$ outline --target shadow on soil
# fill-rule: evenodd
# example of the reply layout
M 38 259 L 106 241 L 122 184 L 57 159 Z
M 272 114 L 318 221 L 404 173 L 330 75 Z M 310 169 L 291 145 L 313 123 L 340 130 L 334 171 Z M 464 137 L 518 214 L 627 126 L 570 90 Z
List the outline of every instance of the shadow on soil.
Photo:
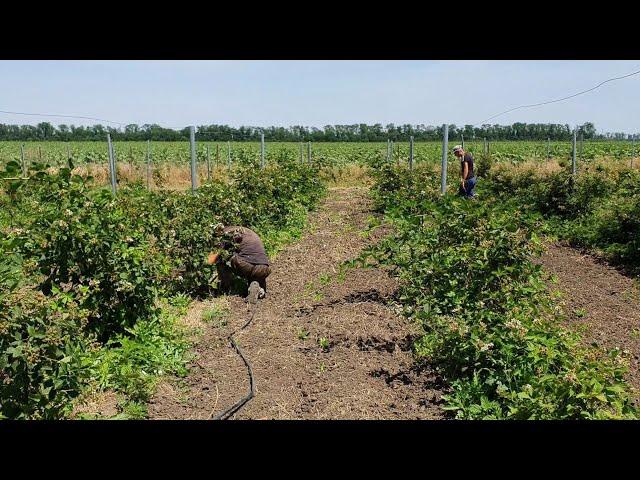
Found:
M 344 304 L 369 303 L 378 303 L 386 306 L 395 298 L 395 294 L 384 296 L 376 288 L 363 292 L 357 292 L 346 295 L 342 298 L 326 302 L 319 302 L 307 307 L 302 307 L 297 310 L 295 314 L 296 317 L 301 317 L 311 315 L 317 309 L 321 307 L 327 307 Z
M 356 344 L 360 350 L 365 351 L 374 350 L 381 351 L 385 351 L 390 353 L 394 352 L 397 348 L 403 351 L 411 351 L 414 341 L 418 339 L 420 336 L 410 334 L 401 339 L 388 339 L 378 338 L 374 336 L 367 339 L 359 339 Z

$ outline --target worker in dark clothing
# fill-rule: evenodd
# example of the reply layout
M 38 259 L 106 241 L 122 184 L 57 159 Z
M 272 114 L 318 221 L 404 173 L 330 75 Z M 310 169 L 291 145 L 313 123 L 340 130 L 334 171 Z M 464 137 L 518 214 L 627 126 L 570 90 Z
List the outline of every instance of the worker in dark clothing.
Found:
M 238 226 L 230 226 L 224 227 L 221 223 L 214 227 L 218 235 L 222 236 L 223 240 L 219 245 L 221 253 L 211 252 L 208 258 L 208 263 L 217 265 L 221 289 L 227 291 L 230 287 L 233 273 L 249 281 L 249 295 L 256 294 L 258 298 L 263 298 L 267 292 L 266 279 L 271 273 L 270 263 L 261 240 L 258 235 L 249 228 Z
M 454 155 L 460 159 L 461 165 L 461 185 L 459 190 L 459 194 L 467 198 L 471 198 L 475 197 L 474 189 L 477 182 L 474 171 L 474 160 L 471 154 L 464 151 L 463 147 L 460 145 L 456 145 L 453 150 Z

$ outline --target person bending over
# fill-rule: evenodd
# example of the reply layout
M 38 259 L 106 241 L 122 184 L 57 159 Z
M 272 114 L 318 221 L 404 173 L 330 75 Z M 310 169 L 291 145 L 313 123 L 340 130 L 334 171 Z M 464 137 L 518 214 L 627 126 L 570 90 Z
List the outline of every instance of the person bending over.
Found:
M 263 243 L 258 235 L 249 228 L 240 226 L 226 226 L 218 224 L 214 227 L 217 234 L 222 236 L 223 240 L 218 246 L 220 250 L 209 254 L 207 264 L 216 264 L 222 291 L 228 291 L 231 285 L 233 274 L 246 279 L 249 283 L 249 297 L 255 291 L 258 298 L 263 298 L 267 292 L 266 278 L 271 274 L 270 262 L 266 254 Z
M 461 145 L 456 145 L 453 150 L 454 155 L 460 159 L 461 165 L 461 185 L 459 190 L 459 194 L 467 198 L 471 198 L 475 196 L 474 189 L 477 182 L 474 171 L 474 160 L 471 154 L 464 151 Z

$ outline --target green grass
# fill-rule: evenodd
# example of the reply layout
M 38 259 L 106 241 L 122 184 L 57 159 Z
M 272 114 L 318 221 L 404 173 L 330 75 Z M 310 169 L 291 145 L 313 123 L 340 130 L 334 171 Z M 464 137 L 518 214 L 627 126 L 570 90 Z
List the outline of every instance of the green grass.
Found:
M 281 230 L 270 230 L 262 232 L 258 232 L 268 254 L 272 260 L 288 245 L 300 238 L 307 224 L 308 212 L 303 206 L 299 206 L 298 208 L 294 209 L 293 213 L 288 216 L 286 225 Z
M 131 402 L 126 402 L 120 406 L 121 410 L 120 414 L 112 418 L 113 420 L 120 419 L 126 420 L 133 419 L 143 419 L 147 418 L 148 414 L 147 406 L 145 403 L 130 401 Z
M 227 319 L 224 317 L 229 314 L 229 309 L 228 305 L 224 304 L 216 303 L 210 308 L 204 311 L 202 315 L 202 318 L 205 323 L 215 324 L 215 326 L 219 328 L 223 327 L 227 325 Z
M 574 315 L 575 313 L 576 317 L 581 318 L 585 317 L 587 314 L 587 313 L 586 309 L 582 308 L 580 309 L 575 309 L 574 311 Z
M 302 340 L 306 340 L 310 334 L 311 333 L 303 329 L 300 329 L 297 334 L 298 339 Z
M 143 407 L 153 393 L 156 385 L 160 378 L 166 375 L 187 375 L 186 365 L 189 359 L 188 350 L 190 345 L 186 337 L 187 332 L 178 322 L 179 317 L 186 313 L 188 296 L 177 296 L 163 302 L 159 313 L 152 318 L 138 321 L 132 328 L 127 330 L 128 336 L 120 335 L 109 341 L 106 348 L 97 349 L 89 355 L 88 366 L 93 383 L 91 388 L 100 391 L 112 390 L 124 395 L 125 401 L 122 408 L 122 414 L 128 418 L 143 418 L 146 414 Z

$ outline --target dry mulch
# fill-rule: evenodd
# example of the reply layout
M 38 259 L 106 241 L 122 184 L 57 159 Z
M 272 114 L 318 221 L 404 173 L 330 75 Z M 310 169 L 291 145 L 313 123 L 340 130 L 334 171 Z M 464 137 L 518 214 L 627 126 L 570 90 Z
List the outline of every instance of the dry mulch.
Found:
M 403 317 L 395 313 L 389 302 L 396 288 L 395 280 L 379 269 L 351 269 L 341 279 L 338 274 L 338 264 L 356 257 L 363 248 L 385 233 L 380 229 L 367 236 L 360 234 L 366 229 L 371 211 L 366 187 L 334 188 L 318 211 L 311 214 L 309 227 L 301 239 L 284 250 L 273 262 L 273 272 L 268 281 L 268 297 L 260 302 L 252 323 L 235 337 L 252 365 L 256 382 L 256 396 L 232 418 L 243 419 L 438 419 L 446 417 L 440 406 L 443 387 L 434 373 L 426 368 L 416 368 L 411 351 L 411 341 L 420 332 Z M 156 419 L 207 419 L 230 406 L 248 392 L 249 384 L 246 368 L 239 356 L 229 347 L 225 337 L 246 322 L 250 308 L 240 297 L 226 297 L 230 310 L 226 325 L 204 325 L 203 334 L 195 345 L 195 358 L 188 377 L 163 383 L 149 405 L 149 417 Z M 202 304 L 195 304 L 195 312 L 203 312 Z M 328 349 L 321 346 L 321 339 L 326 339 Z
M 88 418 L 110 418 L 115 416 L 119 413 L 118 404 L 123 400 L 122 396 L 112 391 L 92 393 L 90 397 L 78 399 L 75 403 L 69 418 L 76 419 L 81 418 L 84 416 Z

